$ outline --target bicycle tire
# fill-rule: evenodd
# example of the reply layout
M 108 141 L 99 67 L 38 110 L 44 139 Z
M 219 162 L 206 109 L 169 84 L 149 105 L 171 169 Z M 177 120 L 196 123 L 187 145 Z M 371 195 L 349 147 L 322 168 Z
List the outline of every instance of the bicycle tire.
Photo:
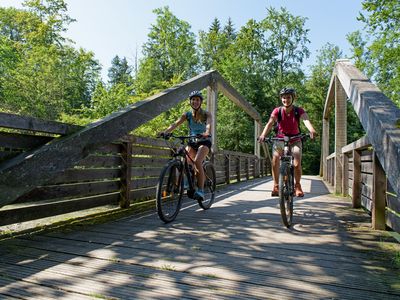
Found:
M 279 196 L 280 210 L 283 223 L 288 229 L 292 225 L 293 217 L 293 179 L 292 177 L 293 175 L 288 165 L 282 162 L 280 169 L 279 182 Z
M 157 187 L 156 207 L 159 218 L 165 223 L 171 222 L 175 219 L 179 212 L 182 204 L 183 195 L 184 191 L 183 178 L 183 165 L 181 161 L 175 160 L 170 162 L 165 166 L 160 174 L 159 181 Z
M 216 174 L 215 169 L 212 163 L 208 161 L 207 161 L 203 163 L 203 167 L 205 176 L 204 191 L 204 199 L 202 200 L 199 199 L 197 200 L 200 207 L 205 210 L 209 209 L 213 203 L 215 199 L 216 181 Z

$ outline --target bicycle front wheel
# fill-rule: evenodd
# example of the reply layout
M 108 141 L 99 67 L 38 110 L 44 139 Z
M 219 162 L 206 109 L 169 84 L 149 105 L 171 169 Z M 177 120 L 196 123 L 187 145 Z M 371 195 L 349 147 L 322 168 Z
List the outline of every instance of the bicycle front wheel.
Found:
M 279 189 L 280 209 L 282 220 L 285 226 L 288 228 L 292 225 L 293 215 L 293 188 L 292 184 L 293 180 L 292 177 L 293 175 L 288 165 L 284 163 L 281 164 L 279 179 Z
M 215 169 L 212 163 L 208 161 L 206 161 L 203 165 L 205 175 L 204 192 L 204 199 L 202 200 L 198 200 L 198 202 L 199 206 L 205 210 L 210 208 L 215 199 L 216 181 L 216 174 Z
M 183 180 L 183 166 L 181 162 L 176 160 L 170 162 L 165 166 L 160 175 L 159 181 L 157 187 L 157 191 L 156 204 L 157 212 L 161 220 L 166 223 L 170 222 L 174 220 L 178 214 L 182 204 L 183 195 L 184 191 Z

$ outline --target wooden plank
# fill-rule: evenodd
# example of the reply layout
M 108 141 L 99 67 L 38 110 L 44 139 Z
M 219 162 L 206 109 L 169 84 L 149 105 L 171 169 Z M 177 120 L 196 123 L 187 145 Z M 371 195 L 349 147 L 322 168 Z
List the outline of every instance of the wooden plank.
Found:
M 119 181 L 99 181 L 95 182 L 88 182 L 68 184 L 47 186 L 39 187 L 26 194 L 23 195 L 16 199 L 15 203 L 34 202 L 44 200 L 86 196 L 107 193 L 119 191 L 120 189 Z
M 128 133 L 179 103 L 186 98 L 190 91 L 197 89 L 200 90 L 210 84 L 211 76 L 214 71 L 210 71 L 199 75 L 178 85 L 156 95 L 152 96 L 145 100 L 134 103 L 125 108 L 87 126 L 83 129 L 66 137 L 56 139 L 32 153 L 26 155 L 22 154 L 4 163 L 0 167 L 0 207 L 5 205 L 11 203 L 20 196 L 34 189 L 36 186 L 43 185 L 56 175 L 77 164 L 90 153 L 92 149 L 114 141 L 124 136 Z
M 400 214 L 400 198 L 396 196 L 391 194 L 387 194 L 387 207 L 396 213 Z
M 132 160 L 132 165 L 135 167 L 159 167 L 164 165 L 171 159 L 166 158 L 150 157 L 133 157 Z
M 66 135 L 71 134 L 81 129 L 81 126 L 74 125 L 53 121 L 43 120 L 32 117 L 0 112 L 0 127 L 18 129 L 27 130 L 37 132 L 42 132 L 55 134 Z
M 160 167 L 136 167 L 132 168 L 132 177 L 152 177 L 159 176 L 162 170 L 162 168 Z
M 148 156 L 167 157 L 171 157 L 171 150 L 167 149 L 162 149 L 154 148 L 139 146 L 134 146 L 132 149 L 132 155 L 144 155 Z
M 122 164 L 122 160 L 120 155 L 91 155 L 80 161 L 77 165 L 77 167 L 96 168 L 114 168 L 119 166 Z
M 135 189 L 147 187 L 153 187 L 157 185 L 159 178 L 157 177 L 150 177 L 148 178 L 137 178 L 133 180 L 131 185 L 132 189 Z
M 38 204 L 34 206 L 28 206 L 15 208 L 3 209 L 0 210 L 0 226 L 18 223 L 57 215 L 82 210 L 99 206 L 118 203 L 119 192 L 115 193 L 107 194 L 62 201 L 48 203 Z
M 132 162 L 132 145 L 130 141 L 121 144 L 121 155 L 122 163 L 121 167 L 120 186 L 120 197 L 119 204 L 121 208 L 128 208 L 130 204 L 130 198 L 131 182 L 132 174 L 131 176 Z
M 39 136 L 23 134 L 19 134 L 0 132 L 0 147 L 14 149 L 20 149 L 29 150 L 43 145 L 54 139 L 53 137 L 43 136 Z
M 58 176 L 53 179 L 49 181 L 49 185 L 54 185 L 61 184 L 82 182 L 89 181 L 94 181 L 104 179 L 114 179 L 119 178 L 121 173 L 119 168 L 91 168 L 93 169 L 85 168 L 77 168 L 75 169 L 70 169 L 65 171 L 62 175 Z
M 400 233 L 400 219 L 399 215 L 394 213 L 390 211 L 386 211 L 386 224 L 394 231 L 398 233 Z

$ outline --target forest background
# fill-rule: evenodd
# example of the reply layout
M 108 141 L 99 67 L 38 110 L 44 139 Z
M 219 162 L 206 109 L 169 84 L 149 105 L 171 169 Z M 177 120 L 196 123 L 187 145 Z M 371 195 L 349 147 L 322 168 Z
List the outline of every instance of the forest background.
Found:
M 278 93 L 283 86 L 295 87 L 299 96 L 297 105 L 304 107 L 318 133 L 322 133 L 322 112 L 335 61 L 343 57 L 342 51 L 338 46 L 328 43 L 320 49 L 306 77 L 302 64 L 310 55 L 306 18 L 294 15 L 285 8 L 267 8 L 265 18 L 259 21 L 251 19 L 243 26 L 236 28 L 230 19 L 223 25 L 216 17 L 207 29 L 192 33 L 190 23 L 176 17 L 168 7 L 155 8 L 156 21 L 151 26 L 147 39 L 142 48 L 142 56 L 134 65 L 130 65 L 125 57 L 115 56 L 108 71 L 108 81 L 101 78 L 101 67 L 93 52 L 74 48 L 74 42 L 64 36 L 69 24 L 75 21 L 68 15 L 67 5 L 64 0 L 25 0 L 23 9 L 0 7 L 0 111 L 81 125 L 85 125 L 207 70 L 215 69 L 254 106 L 266 122 L 273 108 L 280 104 Z M 350 33 L 346 37 L 351 47 L 351 61 L 363 72 L 391 99 L 400 106 L 400 3 L 396 0 L 364 0 L 358 18 L 365 25 L 363 30 Z M 220 94 L 218 99 L 217 124 L 218 148 L 251 153 L 254 146 L 254 123 L 246 114 Z M 188 102 L 184 101 L 176 107 L 164 113 L 136 130 L 136 134 L 151 136 L 161 128 L 165 128 L 189 108 Z M 314 143 L 307 143 L 304 153 L 303 168 L 305 174 L 318 174 L 321 144 L 318 138 Z M 348 143 L 363 136 L 364 132 L 350 104 L 348 110 Z

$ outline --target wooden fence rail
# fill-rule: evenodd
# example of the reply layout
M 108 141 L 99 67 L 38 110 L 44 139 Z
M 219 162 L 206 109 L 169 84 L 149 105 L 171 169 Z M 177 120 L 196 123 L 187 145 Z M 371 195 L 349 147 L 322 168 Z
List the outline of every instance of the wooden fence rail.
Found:
M 363 207 L 371 213 L 373 228 L 383 230 L 387 226 L 400 233 L 400 198 L 396 193 L 387 178 L 374 150 L 369 142 L 367 137 L 364 137 L 359 140 L 343 147 L 340 155 L 343 173 L 341 177 L 343 182 L 339 183 L 342 187 L 343 195 L 351 197 L 353 206 L 355 208 Z M 335 161 L 337 157 L 335 152 L 327 157 L 327 180 L 333 187 L 335 184 Z
M 19 197 L 11 204 L 5 206 L 0 209 L 0 226 L 27 221 L 86 209 L 109 204 L 118 204 L 122 207 L 127 207 L 132 203 L 154 199 L 159 175 L 163 166 L 171 158 L 171 152 L 164 140 L 145 137 L 127 136 L 118 141 L 104 145 L 90 152 L 88 156 L 75 165 L 46 183 Z M 47 143 L 57 136 L 79 129 L 79 127 L 61 123 L 51 122 L 51 130 L 46 132 L 46 122 L 32 118 L 22 117 L 23 122 L 14 122 L 11 132 L 0 132 L 0 161 L 7 162 L 8 159 L 36 148 Z M 267 175 L 270 169 L 266 164 L 265 159 L 253 155 L 229 151 L 217 151 L 211 158 L 215 164 L 217 176 L 217 184 L 226 184 Z M 11 128 L 10 122 L 12 115 L 7 115 L 7 124 L 0 122 L 0 127 Z M 32 129 L 36 128 L 41 124 L 40 133 Z

